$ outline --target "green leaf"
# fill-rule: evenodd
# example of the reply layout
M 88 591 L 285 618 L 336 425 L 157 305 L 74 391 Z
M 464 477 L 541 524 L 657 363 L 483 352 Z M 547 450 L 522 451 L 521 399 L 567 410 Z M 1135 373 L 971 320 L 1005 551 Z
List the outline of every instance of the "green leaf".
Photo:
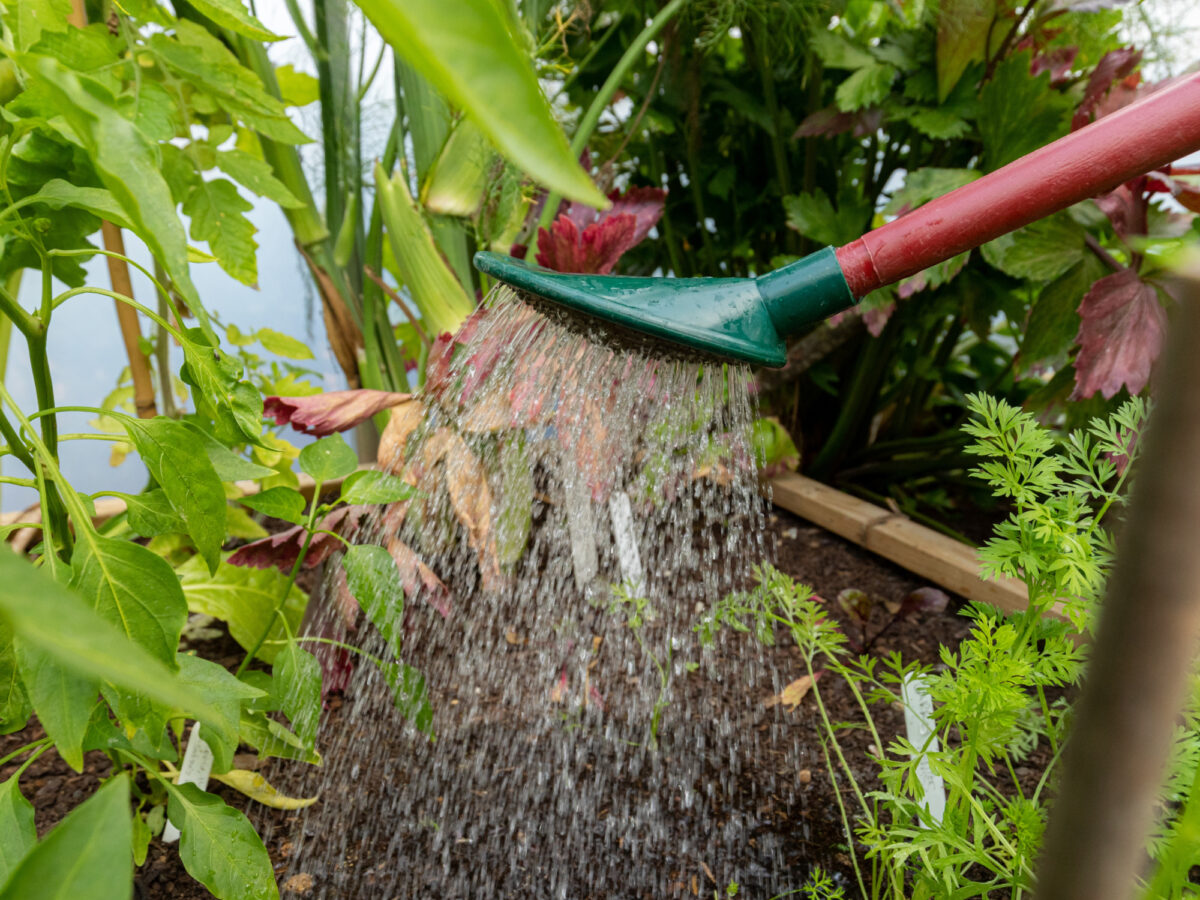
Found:
M 0 884 L 4 884 L 22 860 L 37 843 L 33 806 L 20 791 L 18 776 L 14 774 L 0 786 Z
M 189 329 L 182 337 L 181 343 L 185 358 L 185 365 L 180 373 L 183 380 L 196 389 L 192 395 L 199 411 L 214 418 L 216 436 L 227 443 L 260 443 L 262 432 L 262 397 L 252 385 L 240 380 L 243 367 L 239 361 L 220 350 L 215 339 L 211 341 L 197 329 Z
M 15 644 L 11 627 L 7 622 L 0 619 L 0 734 L 7 734 L 24 729 L 31 712 L 31 705 L 20 676 Z
M 350 474 L 343 483 L 341 491 L 341 499 L 350 504 L 388 504 L 411 498 L 414 493 L 413 487 L 399 477 L 375 470 L 362 470 Z
M 993 76 L 981 89 L 978 128 L 985 147 L 984 157 L 987 169 L 994 170 L 1066 134 L 1073 105 L 1069 96 L 1051 89 L 1049 71 L 1035 77 L 1030 74 L 1031 54 L 1026 51 L 1014 55 L 997 66 Z
M 40 651 L 57 665 L 78 675 L 141 693 L 150 699 L 187 711 L 194 719 L 213 713 L 206 698 L 180 683 L 175 671 L 137 644 L 93 610 L 88 603 L 15 554 L 0 554 L 0 618 L 6 621 L 27 653 L 31 648 Z
M 226 507 L 226 530 L 228 538 L 238 538 L 249 541 L 258 540 L 269 536 L 269 532 L 252 518 L 246 509 L 231 504 Z
M 95 794 L 71 812 L 22 861 L 0 892 L 0 900 L 119 900 L 133 896 L 133 872 L 131 848 L 133 838 L 128 775 L 122 773 L 101 787 Z
M 809 48 L 819 57 L 826 68 L 853 70 L 871 65 L 876 61 L 868 51 L 853 44 L 841 34 L 828 30 L 817 30 L 809 37 Z
M 67 30 L 67 22 L 72 10 L 70 0 L 4 0 L 3 6 L 9 11 L 5 17 L 7 25 L 12 29 L 15 48 L 19 51 L 25 51 L 38 42 L 44 32 L 62 32 Z
M 191 220 L 190 233 L 193 239 L 206 241 L 222 268 L 233 277 L 250 286 L 257 287 L 257 270 L 256 253 L 258 246 L 254 238 L 257 228 L 243 214 L 253 208 L 253 204 L 240 194 L 233 182 L 223 179 L 202 180 L 194 186 L 183 205 L 183 211 Z
M 954 114 L 942 109 L 924 109 L 914 113 L 908 117 L 909 122 L 923 133 L 935 139 L 942 140 L 948 140 L 961 137 L 968 133 L 970 126 L 965 120 Z
M 293 488 L 278 486 L 258 493 L 239 498 L 238 502 L 265 515 L 283 520 L 301 526 L 305 521 L 304 512 L 306 505 L 305 497 Z
M 914 209 L 926 203 L 981 177 L 982 173 L 977 170 L 928 167 L 924 167 L 908 173 L 903 187 L 894 193 L 891 199 L 883 211 L 885 215 L 898 215 L 903 208 Z
M 786 196 L 783 201 L 789 227 L 824 245 L 840 246 L 860 236 L 868 216 L 866 208 L 853 203 L 846 203 L 836 210 L 823 190 L 819 188 L 813 192 Z
M 1093 283 L 1107 273 L 1102 264 L 1089 253 L 1084 258 L 1042 289 L 1032 309 L 1021 346 L 1019 357 L 1019 368 L 1026 369 L 1036 363 L 1065 354 L 1074 342 L 1079 330 L 1080 320 L 1077 309 L 1084 296 Z
M 334 434 L 320 439 L 302 448 L 299 455 L 299 463 L 302 470 L 317 481 L 324 483 L 350 474 L 357 468 L 358 460 L 355 452 L 340 435 Z
M 897 70 L 889 64 L 873 62 L 855 71 L 835 90 L 835 100 L 838 108 L 846 112 L 853 112 L 882 102 L 888 95 Z
M 474 216 L 480 207 L 490 183 L 494 154 L 486 138 L 472 120 L 463 118 L 450 133 L 421 187 L 420 198 L 421 204 L 432 213 L 468 217 Z
M 241 0 L 188 0 L 192 6 L 219 26 L 258 41 L 278 41 L 284 38 L 266 29 L 258 19 L 247 10 Z
M 274 609 L 288 581 L 287 577 L 275 569 L 255 569 L 221 563 L 215 574 L 210 574 L 202 561 L 194 556 L 177 569 L 189 611 L 211 616 L 227 623 L 231 636 L 246 650 L 250 649 L 270 623 L 269 641 L 283 640 L 286 635 L 283 623 L 274 615 Z M 293 585 L 282 610 L 292 634 L 299 628 L 308 599 L 304 591 Z M 264 643 L 256 656 L 270 664 L 278 653 L 278 644 Z
M 995 13 L 995 0 L 941 0 L 937 13 L 937 82 L 939 102 L 943 101 L 951 92 L 970 63 L 983 60 L 987 52 L 987 38 Z
M 81 773 L 83 765 L 83 743 L 99 692 L 98 679 L 65 667 L 45 651 L 18 639 L 16 643 L 17 655 L 21 678 L 39 720 L 48 735 L 53 739 L 57 751 L 64 761 L 76 771 Z
M 179 533 L 186 533 L 187 527 L 183 519 L 175 510 L 162 489 L 155 489 L 139 495 L 115 494 L 125 501 L 128 522 L 134 533 L 144 537 L 151 537 L 162 534 Z
M 208 320 L 189 274 L 186 237 L 169 188 L 160 171 L 158 148 L 115 109 L 115 101 L 101 85 L 84 79 L 50 59 L 42 57 L 19 60 L 28 72 L 35 73 L 37 81 L 47 89 L 46 96 L 55 100 L 55 109 L 46 111 L 61 116 L 78 138 L 101 180 L 123 209 L 135 232 L 146 244 L 153 256 L 161 261 L 178 291 L 198 318 L 202 328 L 208 328 Z
M 404 663 L 388 664 L 383 670 L 385 679 L 393 691 L 393 700 L 398 711 L 418 730 L 433 737 L 432 724 L 433 712 L 424 675 L 418 670 Z
M 125 213 L 110 191 L 99 188 L 77 186 L 57 177 L 47 182 L 34 194 L 29 198 L 54 209 L 61 209 L 66 206 L 82 209 L 98 217 L 127 228 L 132 227 L 126 218 Z
M 1086 252 L 1084 230 L 1067 215 L 1060 213 L 984 244 L 980 250 L 988 263 L 1013 277 L 1041 282 L 1051 281 L 1082 261 Z
M 201 443 L 204 451 L 221 481 L 226 482 L 233 482 L 241 480 L 256 480 L 276 475 L 275 470 L 254 462 L 228 449 L 210 434 L 193 425 L 187 424 L 193 441 Z
M 295 338 L 269 328 L 261 328 L 253 335 L 265 349 L 274 354 L 288 359 L 299 360 L 313 359 L 314 355 L 307 345 Z
M 270 164 L 239 149 L 216 152 L 216 165 L 220 170 L 257 195 L 273 201 L 284 208 L 299 208 L 304 205 L 275 175 Z
M 304 106 L 317 101 L 320 95 L 320 83 L 318 79 L 306 73 L 298 71 L 290 64 L 286 64 L 275 69 L 275 76 L 283 102 L 290 106 Z
M 394 654 L 399 655 L 403 639 L 402 624 L 405 594 L 399 571 L 393 558 L 385 548 L 375 545 L 353 545 L 348 548 L 342 560 L 351 594 L 388 643 Z
M 528 51 L 516 42 L 499 5 L 492 0 L 459 0 L 450 16 L 441 0 L 357 0 L 359 6 L 394 50 L 477 123 L 480 128 L 503 154 L 549 189 L 598 209 L 608 204 L 570 150 L 564 134 L 553 117 L 530 64 Z
M 322 760 L 312 747 L 308 745 L 277 721 L 267 717 L 261 712 L 244 711 L 240 725 L 240 737 L 243 742 L 256 749 L 262 758 L 270 757 L 294 760 L 320 765 Z
M 207 458 L 195 452 L 195 443 L 187 426 L 170 418 L 160 416 L 152 419 L 123 418 L 125 429 L 151 475 L 159 484 L 174 509 L 187 525 L 186 530 L 212 570 L 216 568 L 224 535 L 226 499 L 220 478 Z
M 146 548 L 135 543 L 103 537 L 84 529 L 71 560 L 73 571 L 70 587 L 104 619 L 122 632 L 126 638 L 144 648 L 164 664 L 173 668 L 180 635 L 187 616 L 186 602 L 174 571 L 163 559 Z
M 276 900 L 279 896 L 269 856 L 249 820 L 241 813 L 226 805 L 223 800 L 190 784 L 176 785 L 166 784 L 169 795 L 168 820 L 180 830 L 180 856 L 188 873 L 207 888 L 219 900 Z
M 315 741 L 320 720 L 322 675 L 320 664 L 314 656 L 303 649 L 292 640 L 280 649 L 273 665 L 275 692 L 282 710 L 287 716 L 296 734 L 305 744 L 312 745 Z
M 242 702 L 261 697 L 262 691 L 236 678 L 220 664 L 193 655 L 179 654 L 180 682 L 210 697 L 213 713 L 197 718 L 202 724 L 201 736 L 213 753 L 213 772 L 225 772 L 231 768 L 238 743 Z

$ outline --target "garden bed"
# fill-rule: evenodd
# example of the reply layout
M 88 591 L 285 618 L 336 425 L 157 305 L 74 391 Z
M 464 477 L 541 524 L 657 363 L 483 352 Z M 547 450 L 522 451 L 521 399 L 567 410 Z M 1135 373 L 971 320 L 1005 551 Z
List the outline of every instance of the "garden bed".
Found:
M 820 751 L 811 695 L 794 711 L 784 711 L 764 686 L 751 693 L 732 683 L 716 689 L 699 672 L 676 685 L 677 703 L 703 699 L 714 722 L 726 717 L 740 730 L 782 727 L 801 749 L 798 768 L 792 753 L 772 752 L 773 742 L 737 741 L 736 777 L 716 801 L 716 815 L 752 824 L 751 849 L 762 847 L 761 860 L 742 868 L 742 886 L 747 896 L 771 896 L 763 891 L 799 886 L 811 865 L 818 864 L 846 879 L 849 868 L 837 809 Z M 780 509 L 770 523 L 778 543 L 777 566 L 831 601 L 844 589 L 857 589 L 883 599 L 898 600 L 925 583 L 905 571 Z M 73 773 L 52 751 L 37 761 L 23 777 L 23 788 L 36 807 L 38 832 L 43 834 L 93 790 L 109 763 L 101 753 L 89 753 L 83 774 Z M 928 613 L 897 621 L 869 646 L 875 656 L 897 651 L 905 658 L 936 662 L 939 646 L 955 647 L 966 633 L 966 623 L 955 615 L 953 606 L 943 614 Z M 153 841 L 147 863 L 137 874 L 138 898 L 205 898 L 209 894 L 183 871 L 175 847 Z M 265 810 L 250 810 L 269 834 L 268 847 L 287 897 L 315 893 L 302 863 L 288 858 L 294 843 L 289 835 L 298 813 Z M 726 875 L 713 860 L 681 857 L 671 861 L 662 876 L 669 890 L 681 896 L 707 896 Z M 538 872 L 515 869 L 502 874 L 503 860 L 475 858 L 466 842 L 413 878 L 435 878 L 447 859 L 452 867 L 480 865 L 496 868 L 498 882 L 535 886 Z M 855 718 L 852 697 L 839 681 L 829 678 L 820 684 L 833 721 Z M 236 647 L 225 638 L 197 644 L 199 652 L 231 667 L 241 659 Z M 784 678 L 802 675 L 794 648 L 785 644 L 769 649 L 772 664 Z M 846 737 L 852 766 L 870 782 L 866 735 L 855 732 Z M 903 714 L 895 709 L 879 714 L 885 741 L 903 729 Z M 40 735 L 35 724 L 23 732 L 2 738 L 0 754 Z M 620 787 L 633 793 L 653 792 L 655 785 L 634 776 Z M 218 784 L 210 788 L 237 807 L 248 805 L 239 794 Z M 851 635 L 859 632 L 834 602 L 827 605 Z M 886 617 L 880 608 L 867 633 L 883 627 Z M 330 722 L 337 725 L 340 697 L 331 702 Z M 642 896 L 641 885 L 630 885 L 628 896 Z M 256 764 L 252 755 L 237 760 L 247 768 Z M 10 776 L 13 766 L 7 766 L 0 777 Z

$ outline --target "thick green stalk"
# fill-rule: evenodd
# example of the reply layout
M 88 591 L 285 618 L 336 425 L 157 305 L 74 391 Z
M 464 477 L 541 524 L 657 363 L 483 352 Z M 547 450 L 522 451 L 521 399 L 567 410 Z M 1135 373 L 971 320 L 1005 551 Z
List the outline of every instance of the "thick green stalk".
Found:
M 582 154 L 598 124 L 603 111 L 608 106 L 624 78 L 643 55 L 648 44 L 682 8 L 688 0 L 672 0 L 652 20 L 629 46 L 593 99 L 580 122 L 571 144 L 571 151 L 577 158 Z M 538 223 L 538 228 L 548 228 L 556 215 L 557 208 L 562 198 L 560 194 L 550 192 Z

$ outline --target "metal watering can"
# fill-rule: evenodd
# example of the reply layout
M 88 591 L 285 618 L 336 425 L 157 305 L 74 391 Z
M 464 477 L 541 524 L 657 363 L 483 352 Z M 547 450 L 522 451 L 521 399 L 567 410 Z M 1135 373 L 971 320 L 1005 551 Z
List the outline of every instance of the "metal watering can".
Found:
M 1200 72 L 1191 75 L 878 228 L 841 248 L 825 247 L 789 265 L 755 278 L 667 278 L 564 274 L 493 252 L 478 252 L 473 259 L 479 271 L 568 311 L 590 317 L 603 325 L 661 341 L 695 354 L 777 368 L 786 363 L 786 338 L 827 317 L 851 307 L 864 295 L 1126 182 L 1200 149 Z

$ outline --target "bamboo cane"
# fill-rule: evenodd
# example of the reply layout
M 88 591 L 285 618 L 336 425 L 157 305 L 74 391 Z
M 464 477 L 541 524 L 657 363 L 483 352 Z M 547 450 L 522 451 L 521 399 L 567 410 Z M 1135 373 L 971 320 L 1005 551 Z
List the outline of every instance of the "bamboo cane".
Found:
M 134 386 L 134 401 L 137 414 L 140 418 L 154 418 L 157 414 L 154 385 L 147 355 L 142 351 L 140 327 L 136 310 L 127 304 L 114 300 L 118 320 L 130 367 Z M 128 264 L 122 259 L 108 255 L 107 262 L 113 292 L 132 298 L 133 290 Z M 108 251 L 126 255 L 121 228 L 105 220 L 102 224 L 103 243 Z

